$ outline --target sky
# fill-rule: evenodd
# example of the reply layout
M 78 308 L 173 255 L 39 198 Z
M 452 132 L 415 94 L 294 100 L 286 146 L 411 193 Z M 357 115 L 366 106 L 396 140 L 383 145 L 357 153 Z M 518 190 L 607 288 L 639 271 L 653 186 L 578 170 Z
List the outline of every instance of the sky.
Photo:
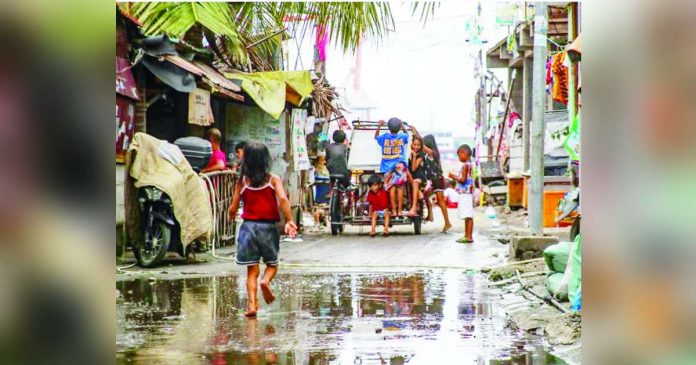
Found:
M 362 47 L 361 90 L 376 108 L 370 115 L 372 120 L 387 119 L 395 116 L 415 125 L 423 131 L 452 131 L 455 135 L 470 136 L 474 135 L 474 94 L 478 86 L 478 80 L 474 79 L 474 61 L 479 48 L 467 42 L 469 35 L 465 28 L 467 19 L 471 19 L 476 13 L 477 2 L 442 2 L 433 19 L 424 24 L 419 20 L 418 15 L 411 16 L 410 5 L 396 2 L 391 3 L 395 22 L 395 30 L 382 40 L 367 39 Z M 352 71 L 355 64 L 355 56 L 331 46 L 327 48 L 326 72 L 328 81 L 341 92 L 348 93 L 353 89 Z M 490 47 L 507 34 L 507 29 L 495 28 L 495 3 L 484 4 L 482 10 L 482 20 L 484 28 L 484 50 Z M 291 68 L 304 69 L 311 68 L 314 36 L 307 35 L 301 46 L 301 58 L 298 63 L 296 48 L 290 47 L 289 64 Z

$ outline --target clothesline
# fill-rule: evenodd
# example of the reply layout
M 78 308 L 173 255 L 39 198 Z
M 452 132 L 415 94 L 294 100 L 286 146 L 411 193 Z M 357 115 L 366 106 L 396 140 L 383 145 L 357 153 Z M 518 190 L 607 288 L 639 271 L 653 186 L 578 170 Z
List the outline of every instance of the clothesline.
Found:
M 547 41 L 551 42 L 553 44 L 562 49 L 566 49 L 565 48 L 566 45 L 561 45 L 552 40 L 551 38 L 547 37 Z

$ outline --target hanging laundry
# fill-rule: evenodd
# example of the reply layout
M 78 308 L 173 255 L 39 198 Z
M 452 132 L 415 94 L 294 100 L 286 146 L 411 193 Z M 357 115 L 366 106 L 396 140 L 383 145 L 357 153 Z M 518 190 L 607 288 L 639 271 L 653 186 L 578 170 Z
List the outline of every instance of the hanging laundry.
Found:
M 552 58 L 553 57 L 549 57 L 547 60 L 546 65 L 546 86 L 545 88 L 546 94 L 550 94 L 553 86 L 553 74 L 551 70 Z
M 515 112 L 517 111 L 512 111 L 509 116 L 508 123 L 508 128 L 511 128 L 516 120 L 519 119 L 521 119 L 519 113 Z
M 556 101 L 565 104 L 568 102 L 568 68 L 563 65 L 566 54 L 564 51 L 553 56 L 551 64 L 551 69 L 553 76 L 552 98 Z

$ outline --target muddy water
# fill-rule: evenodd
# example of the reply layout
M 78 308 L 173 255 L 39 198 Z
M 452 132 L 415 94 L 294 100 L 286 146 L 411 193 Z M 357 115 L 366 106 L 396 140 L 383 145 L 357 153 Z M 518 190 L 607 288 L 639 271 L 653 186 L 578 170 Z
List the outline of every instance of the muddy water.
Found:
M 399 274 L 310 274 L 288 273 L 279 275 L 272 285 L 278 298 L 271 306 L 262 304 L 258 319 L 246 319 L 241 314 L 246 304 L 244 279 L 237 276 L 164 281 L 146 279 L 117 283 L 117 364 L 293 364 L 509 364 L 565 364 L 545 351 L 542 339 L 532 337 L 509 327 L 499 306 L 500 294 L 494 289 L 489 289 L 483 275 L 452 270 Z

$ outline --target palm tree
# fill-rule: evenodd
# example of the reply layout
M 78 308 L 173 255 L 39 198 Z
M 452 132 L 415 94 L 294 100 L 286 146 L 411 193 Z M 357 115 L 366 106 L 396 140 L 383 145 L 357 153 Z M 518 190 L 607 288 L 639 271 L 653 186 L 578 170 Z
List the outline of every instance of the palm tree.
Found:
M 202 32 L 219 58 L 231 66 L 246 65 L 251 62 L 263 69 L 270 67 L 270 59 L 284 37 L 285 21 L 289 19 L 299 20 L 301 24 L 300 30 L 303 34 L 321 23 L 331 40 L 345 51 L 354 51 L 362 37 L 382 39 L 394 26 L 390 4 L 386 2 L 234 2 L 230 3 L 214 2 L 139 2 L 137 3 L 119 3 L 122 9 L 140 20 L 145 35 L 165 34 L 177 38 L 183 38 L 189 31 Z M 435 11 L 436 3 L 412 3 L 412 13 L 420 12 L 421 20 L 426 21 Z

